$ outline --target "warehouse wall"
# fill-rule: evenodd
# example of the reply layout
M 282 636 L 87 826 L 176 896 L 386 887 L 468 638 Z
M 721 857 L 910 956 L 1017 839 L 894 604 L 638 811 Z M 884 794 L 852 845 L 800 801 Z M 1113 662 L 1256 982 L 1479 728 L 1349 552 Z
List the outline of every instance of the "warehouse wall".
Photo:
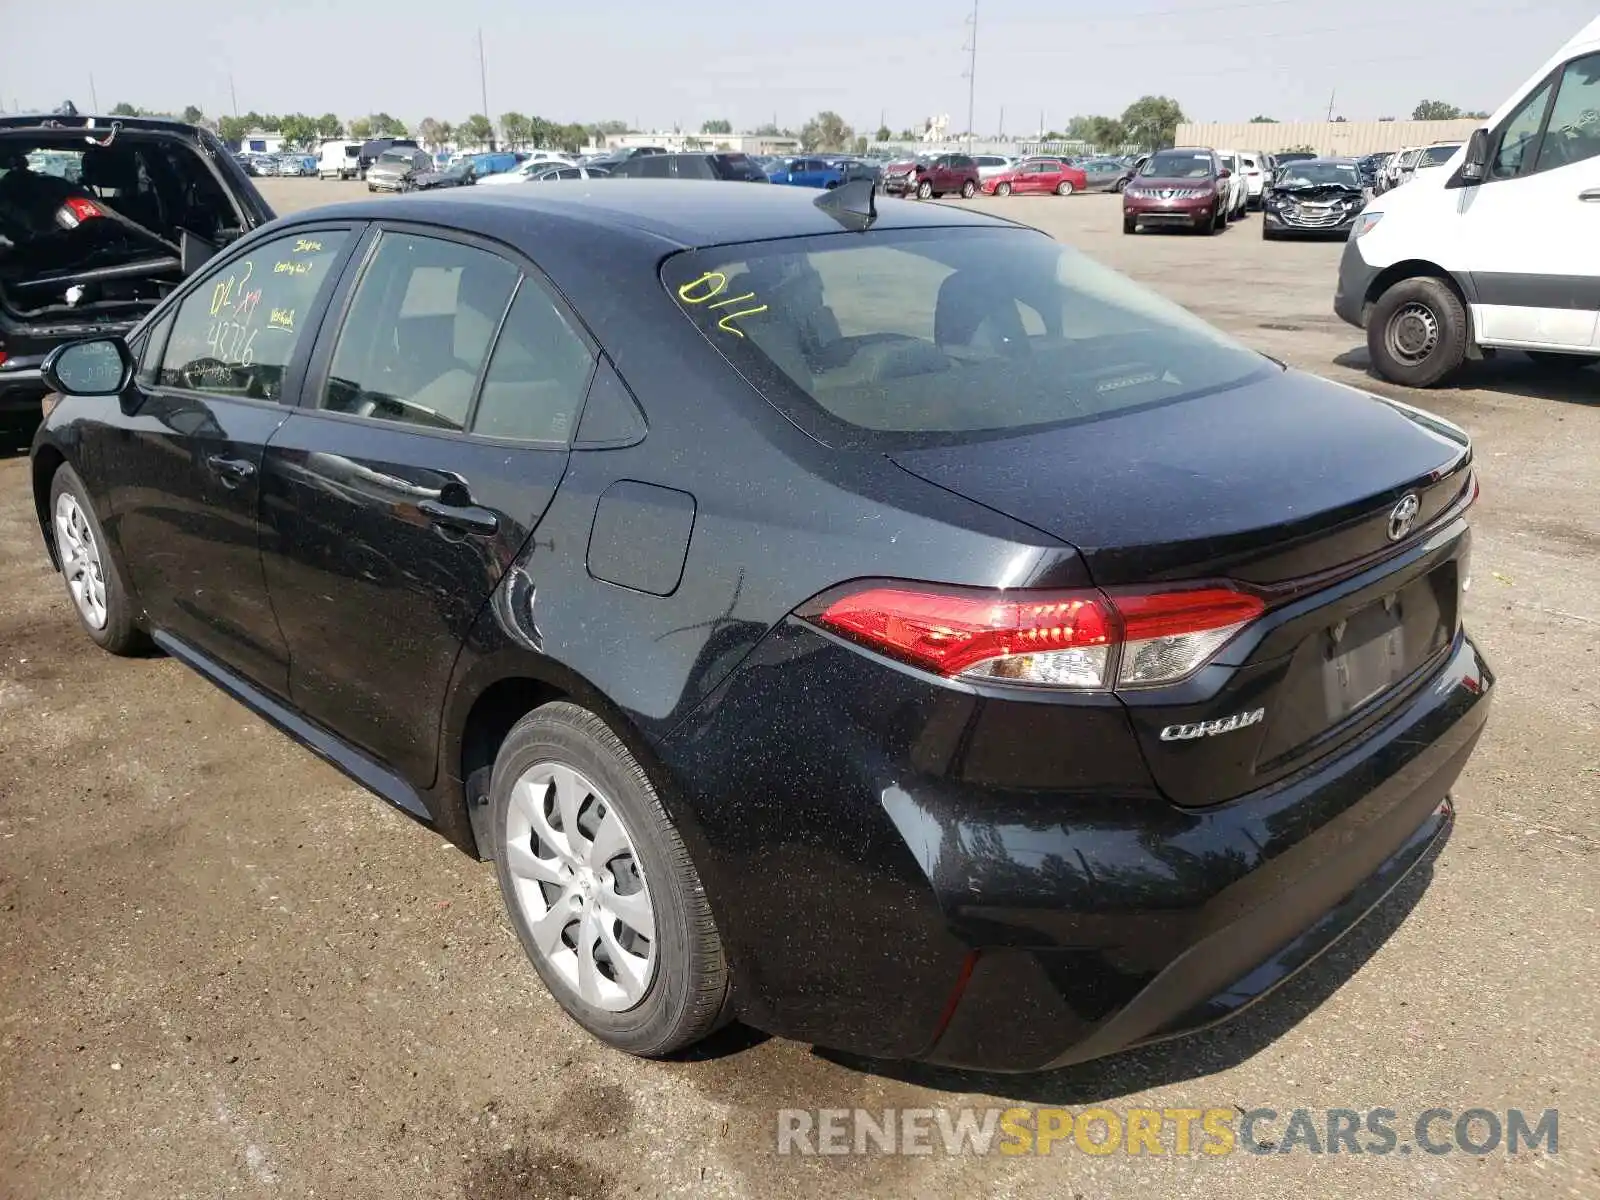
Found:
M 1361 155 L 1442 141 L 1462 141 L 1484 122 L 1473 119 L 1442 121 L 1229 123 L 1182 123 L 1177 128 L 1175 145 L 1272 152 L 1308 145 L 1324 155 Z

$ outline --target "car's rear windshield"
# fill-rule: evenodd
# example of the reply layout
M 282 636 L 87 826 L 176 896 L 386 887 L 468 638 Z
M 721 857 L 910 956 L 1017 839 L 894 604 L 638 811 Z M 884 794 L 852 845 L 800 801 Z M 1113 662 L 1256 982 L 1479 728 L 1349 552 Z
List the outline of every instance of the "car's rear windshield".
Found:
M 1190 314 L 1061 243 L 1033 231 L 945 228 L 848 233 L 684 252 L 666 260 L 663 279 L 677 305 L 744 377 L 794 420 L 829 445 L 884 448 L 969 441 L 1055 425 L 1102 419 L 1126 410 L 1179 401 L 1239 383 L 1277 368 Z
M 413 154 L 407 150 L 387 150 L 380 155 L 379 162 L 402 163 L 411 163 Z
M 1430 147 L 1424 150 L 1419 160 L 1418 166 L 1434 166 L 1446 164 L 1459 148 L 1457 144 Z
M 1154 154 L 1139 171 L 1142 176 L 1165 178 L 1200 178 L 1209 176 L 1212 169 L 1212 157 L 1209 153 L 1189 151 L 1174 151 Z

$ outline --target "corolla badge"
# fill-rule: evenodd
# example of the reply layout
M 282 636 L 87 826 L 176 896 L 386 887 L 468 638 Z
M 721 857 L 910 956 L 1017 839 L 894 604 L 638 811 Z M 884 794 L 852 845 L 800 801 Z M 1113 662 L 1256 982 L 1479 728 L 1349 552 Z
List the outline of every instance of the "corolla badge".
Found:
M 1420 509 L 1420 503 L 1415 493 L 1408 493 L 1395 506 L 1389 515 L 1387 529 L 1387 535 L 1390 541 L 1399 541 L 1409 533 Z
M 1231 732 L 1257 724 L 1264 720 L 1265 708 L 1258 708 L 1249 711 L 1232 715 L 1222 719 L 1185 724 L 1169 725 L 1161 730 L 1160 737 L 1162 741 L 1191 740 Z

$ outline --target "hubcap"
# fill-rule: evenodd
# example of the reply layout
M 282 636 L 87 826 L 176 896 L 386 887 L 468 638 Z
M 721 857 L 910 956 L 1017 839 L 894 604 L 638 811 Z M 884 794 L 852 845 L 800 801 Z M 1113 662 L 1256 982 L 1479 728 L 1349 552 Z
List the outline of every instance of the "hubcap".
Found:
M 1428 306 L 1413 301 L 1398 309 L 1390 319 L 1386 332 L 1386 341 L 1391 354 L 1398 360 L 1413 365 L 1424 361 L 1438 345 L 1440 338 L 1438 318 Z
M 634 843 L 618 808 L 585 776 L 559 763 L 543 762 L 530 767 L 513 786 L 506 818 L 505 858 L 521 913 L 545 962 L 588 1004 L 607 1011 L 623 1011 L 638 1005 L 651 985 L 656 963 L 656 934 L 651 899 Z
M 75 498 L 70 492 L 63 492 L 58 499 L 55 512 L 55 522 L 58 550 L 64 575 L 75 603 L 82 617 L 92 629 L 105 629 L 108 617 L 106 593 L 101 554 L 88 520 Z

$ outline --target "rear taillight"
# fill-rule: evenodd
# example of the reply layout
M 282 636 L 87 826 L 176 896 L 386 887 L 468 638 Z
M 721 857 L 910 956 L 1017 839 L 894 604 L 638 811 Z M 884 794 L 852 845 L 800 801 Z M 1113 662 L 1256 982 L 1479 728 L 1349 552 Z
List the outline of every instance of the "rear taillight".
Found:
M 75 228 L 85 220 L 104 217 L 105 213 L 95 202 L 85 197 L 71 196 L 66 198 L 57 213 L 57 223 L 67 229 Z
M 1191 675 L 1265 609 L 1258 597 L 1224 587 L 1116 594 L 1088 590 L 1053 593 L 987 593 L 911 585 L 879 585 L 835 597 L 804 616 L 820 626 L 882 654 L 949 678 L 1082 690 L 1167 685 Z

